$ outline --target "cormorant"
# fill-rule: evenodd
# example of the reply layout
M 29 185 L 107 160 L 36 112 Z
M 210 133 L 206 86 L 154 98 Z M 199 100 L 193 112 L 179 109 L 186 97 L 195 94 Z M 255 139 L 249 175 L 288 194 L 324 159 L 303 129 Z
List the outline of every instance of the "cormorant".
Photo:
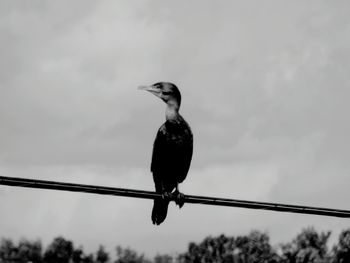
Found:
M 184 203 L 184 195 L 179 192 L 179 183 L 182 183 L 186 177 L 190 166 L 193 150 L 193 136 L 189 125 L 179 113 L 181 99 L 181 95 L 178 89 L 174 84 L 167 82 L 159 82 L 149 86 L 140 86 L 139 89 L 148 91 L 160 98 L 166 103 L 166 122 L 159 128 L 154 142 L 151 167 L 151 171 L 153 174 L 156 192 L 162 194 L 162 198 L 155 199 L 151 217 L 153 224 L 159 225 L 165 220 L 171 194 L 174 189 L 175 202 L 181 208 Z

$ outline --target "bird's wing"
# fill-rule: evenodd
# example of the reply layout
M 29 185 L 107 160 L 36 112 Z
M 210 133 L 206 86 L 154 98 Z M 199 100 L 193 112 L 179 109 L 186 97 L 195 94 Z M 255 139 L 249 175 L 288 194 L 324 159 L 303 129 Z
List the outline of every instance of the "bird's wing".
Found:
M 166 160 L 167 144 L 166 131 L 165 124 L 163 124 L 159 129 L 156 136 L 153 147 L 152 159 L 151 164 L 151 172 L 153 173 L 153 177 L 157 193 L 162 191 L 162 181 L 163 181 L 162 177 L 163 175 L 166 171 L 166 163 L 165 165 Z
M 173 152 L 175 152 L 177 161 L 176 166 L 176 172 L 177 182 L 180 183 L 185 179 L 189 170 L 192 158 L 193 150 L 193 136 L 190 128 L 188 124 L 183 120 L 182 124 L 180 129 L 181 131 L 180 135 L 177 136 L 175 142 L 175 146 L 176 150 Z
M 156 189 L 158 181 L 173 181 L 175 187 L 176 183 L 181 183 L 185 178 L 188 172 L 192 158 L 193 144 L 192 133 L 186 122 L 185 125 L 175 125 L 167 123 L 162 125 L 158 131 L 154 144 L 151 167 L 156 185 Z

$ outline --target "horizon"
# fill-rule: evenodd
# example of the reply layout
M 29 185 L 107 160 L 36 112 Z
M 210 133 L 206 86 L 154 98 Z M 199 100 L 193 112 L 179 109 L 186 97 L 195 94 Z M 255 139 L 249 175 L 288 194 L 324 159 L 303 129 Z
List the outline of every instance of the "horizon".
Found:
M 188 248 L 191 243 L 198 245 L 203 244 L 203 240 L 204 241 L 209 238 L 217 239 L 221 236 L 224 236 L 228 238 L 237 238 L 250 235 L 255 232 L 265 235 L 266 234 L 269 240 L 272 250 L 281 256 L 281 248 L 283 245 L 290 244 L 297 240 L 297 236 L 306 231 L 313 230 L 320 236 L 329 232 L 330 236 L 331 237 L 335 235 L 330 231 L 324 230 L 320 231 L 312 226 L 304 227 L 297 232 L 292 239 L 284 242 L 277 243 L 275 244 L 271 243 L 271 238 L 268 232 L 261 231 L 257 229 L 253 229 L 246 233 L 241 235 L 220 234 L 216 235 L 208 235 L 200 240 L 195 240 L 189 241 L 185 250 L 183 251 L 172 251 L 172 253 L 158 253 L 151 255 L 148 254 L 143 251 L 139 251 L 130 246 L 126 246 L 122 244 L 116 244 L 110 249 L 106 248 L 105 244 L 100 244 L 94 249 L 87 251 L 85 249 L 81 244 L 76 244 L 74 240 L 64 237 L 66 236 L 61 235 L 55 236 L 51 241 L 46 244 L 44 244 L 40 238 L 34 239 L 23 237 L 18 240 L 14 240 L 4 237 L 0 237 L 1 241 L 4 240 L 8 240 L 12 241 L 15 247 L 22 241 L 37 242 L 41 243 L 41 253 L 44 255 L 50 245 L 58 238 L 62 238 L 66 241 L 72 242 L 73 248 L 74 250 L 81 249 L 84 255 L 89 256 L 91 253 L 94 257 L 101 246 L 103 247 L 104 251 L 108 253 L 111 259 L 116 259 L 116 251 L 117 247 L 124 249 L 129 249 L 136 252 L 139 255 L 143 255 L 147 259 L 151 259 L 159 255 L 168 255 L 175 258 L 182 254 L 189 252 Z M 326 250 L 329 256 L 331 256 L 334 246 L 339 246 L 339 236 L 332 238 L 337 242 L 330 243 L 329 241 L 331 238 L 327 238 L 326 245 Z M 341 232 L 350 230 L 350 228 L 341 230 Z M 252 240 L 253 242 L 256 240 Z

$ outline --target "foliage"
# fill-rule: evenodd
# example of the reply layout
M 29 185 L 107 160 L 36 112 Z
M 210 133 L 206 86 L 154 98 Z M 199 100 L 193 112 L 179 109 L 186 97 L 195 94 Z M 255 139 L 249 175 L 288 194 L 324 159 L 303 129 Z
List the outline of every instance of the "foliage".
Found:
M 327 249 L 327 242 L 330 236 L 330 232 L 322 232 L 319 234 L 314 228 L 310 227 L 303 230 L 291 243 L 283 244 L 281 245 L 282 251 L 282 262 L 289 263 L 308 263 L 306 262 L 315 263 L 322 262 L 328 258 Z
M 13 243 L 10 239 L 2 239 L 0 245 L 0 262 L 5 262 L 10 261 L 12 260 L 15 247 Z
M 83 260 L 84 255 L 83 250 L 81 247 L 77 249 L 74 249 L 73 253 L 72 254 L 72 259 L 73 263 L 81 263 Z
M 160 255 L 159 254 L 155 256 L 154 259 L 154 263 L 173 263 L 173 257 L 169 255 L 166 254 Z
M 188 251 L 179 257 L 179 261 L 184 263 L 220 262 L 228 263 L 233 262 L 247 262 L 251 263 L 260 262 L 277 262 L 278 257 L 269 243 L 269 238 L 267 234 L 257 231 L 253 231 L 247 236 L 240 236 L 236 238 L 232 237 L 227 237 L 224 235 L 214 238 L 208 237 L 198 244 L 192 243 L 189 244 Z
M 344 230 L 339 236 L 338 242 L 333 248 L 331 253 L 328 252 L 327 243 L 331 232 L 317 232 L 314 228 L 310 227 L 301 231 L 291 242 L 280 245 L 280 254 L 276 253 L 275 249 L 271 246 L 268 234 L 257 231 L 253 231 L 247 235 L 237 236 L 237 237 L 221 235 L 216 237 L 207 237 L 199 243 L 191 242 L 188 247 L 187 251 L 181 254 L 176 258 L 166 254 L 160 255 L 156 255 L 152 261 L 148 259 L 143 255 L 130 248 L 116 247 L 116 259 L 112 261 L 109 254 L 101 244 L 95 254 L 85 254 L 82 247 L 74 248 L 73 242 L 60 237 L 55 238 L 47 247 L 43 254 L 41 241 L 30 241 L 23 239 L 16 244 L 9 239 L 1 239 L 0 244 L 0 263 L 52 263 L 107 263 L 111 262 L 116 263 L 226 263 L 334 263 L 346 263 L 350 262 L 350 229 Z
M 334 258 L 333 262 L 341 263 L 345 263 L 350 262 L 350 228 L 341 232 L 340 236 L 339 237 L 338 244 L 336 244 L 333 248 Z
M 82 259 L 82 263 L 93 263 L 95 262 L 93 254 L 91 254 L 84 256 Z
M 269 237 L 266 233 L 262 233 L 258 231 L 253 231 L 247 236 L 242 236 L 237 238 L 236 241 L 237 252 L 236 252 L 239 262 L 250 262 L 248 263 L 263 262 L 270 263 L 274 262 L 278 262 L 279 258 L 269 242 Z
M 115 263 L 149 263 L 150 261 L 145 258 L 143 254 L 140 255 L 135 251 L 129 248 L 122 248 L 121 246 L 117 246 L 116 248 L 117 256 L 117 261 L 116 259 Z
M 53 241 L 48 247 L 45 252 L 44 257 L 44 261 L 48 263 L 69 263 L 69 262 L 72 257 L 74 250 L 72 241 L 66 240 L 62 237 L 58 237 L 53 240 Z
M 230 262 L 228 258 L 229 258 L 233 255 L 233 251 L 235 247 L 234 242 L 235 242 L 233 238 L 228 238 L 224 235 L 215 238 L 211 237 L 205 238 L 202 242 L 198 244 L 191 242 L 188 247 L 188 251 L 183 254 L 179 255 L 179 261 L 184 263 L 191 262 L 225 262 Z
M 108 262 L 110 258 L 108 253 L 105 251 L 104 246 L 100 245 L 98 251 L 96 253 L 96 262 L 99 263 L 106 263 Z
M 18 249 L 18 256 L 20 260 L 17 262 L 21 262 L 25 263 L 29 262 L 33 262 L 37 263 L 42 262 L 42 246 L 40 241 L 37 241 L 31 242 L 27 240 L 23 239 L 19 242 Z
M 41 263 L 42 261 L 42 246 L 40 241 L 34 241 L 32 242 L 24 239 L 20 240 L 18 246 L 15 246 L 11 240 L 7 239 L 2 239 L 0 246 L 0 262 L 9 262 L 28 263 L 26 262 Z

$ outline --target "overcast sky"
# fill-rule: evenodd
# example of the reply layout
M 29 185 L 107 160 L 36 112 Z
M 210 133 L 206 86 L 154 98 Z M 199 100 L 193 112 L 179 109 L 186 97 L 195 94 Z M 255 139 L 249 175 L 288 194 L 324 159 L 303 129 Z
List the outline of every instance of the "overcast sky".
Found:
M 8 1 L 0 1 L 0 175 L 153 190 L 152 176 L 149 170 L 154 137 L 158 128 L 165 120 L 163 102 L 150 94 L 136 89 L 138 85 L 164 81 L 174 82 L 180 89 L 183 97 L 181 113 L 190 124 L 194 134 L 194 156 L 189 174 L 181 189 L 185 193 L 232 198 L 349 209 L 350 143 L 349 103 L 350 91 L 350 22 L 348 1 L 84 1 Z M 58 235 L 62 235 L 88 251 L 95 251 L 100 243 L 114 254 L 115 245 L 129 246 L 147 254 L 184 252 L 189 241 L 199 241 L 208 235 L 240 235 L 256 229 L 268 232 L 273 244 L 290 240 L 304 227 L 312 225 L 318 230 L 331 230 L 335 240 L 340 230 L 350 226 L 349 220 L 315 216 L 185 204 L 181 211 L 171 203 L 166 223 L 153 227 L 150 217 L 152 201 L 146 200 L 6 187 L 0 186 L 0 236 L 19 240 L 22 236 L 31 239 L 41 238 L 45 245 Z

